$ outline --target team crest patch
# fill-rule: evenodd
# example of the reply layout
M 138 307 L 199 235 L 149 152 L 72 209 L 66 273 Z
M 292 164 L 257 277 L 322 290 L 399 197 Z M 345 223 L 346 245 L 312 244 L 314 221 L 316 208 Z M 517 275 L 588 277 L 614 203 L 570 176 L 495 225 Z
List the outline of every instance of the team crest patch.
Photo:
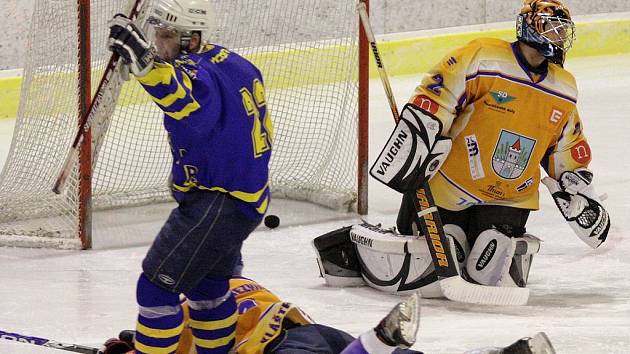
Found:
M 533 150 L 537 140 L 502 129 L 493 154 L 492 161 L 492 166 L 495 173 L 499 176 L 506 179 L 515 179 L 521 176 L 528 164 Z

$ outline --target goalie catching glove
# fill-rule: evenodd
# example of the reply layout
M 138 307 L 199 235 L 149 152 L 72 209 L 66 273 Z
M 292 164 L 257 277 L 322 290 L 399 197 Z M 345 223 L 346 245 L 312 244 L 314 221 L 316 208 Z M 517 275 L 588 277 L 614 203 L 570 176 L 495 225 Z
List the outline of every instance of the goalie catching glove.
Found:
M 398 123 L 383 150 L 370 170 L 370 174 L 376 179 L 393 189 L 403 193 L 414 190 L 426 180 L 430 179 L 440 168 L 450 151 L 452 143 L 450 139 L 441 137 L 442 123 L 432 115 L 412 104 L 407 104 L 403 109 Z
M 543 178 L 542 182 L 549 190 L 556 204 L 563 216 L 580 239 L 593 248 L 599 247 L 606 239 L 610 226 L 610 222 L 608 214 L 602 205 L 600 199 L 596 194 L 592 185 L 593 174 L 587 168 L 580 168 L 573 171 L 567 171 L 562 173 L 557 181 L 552 178 L 548 177 Z
M 149 42 L 143 32 L 128 18 L 121 14 L 117 14 L 109 22 L 110 31 L 108 45 L 110 50 L 120 55 L 124 62 L 135 76 L 141 77 L 146 75 L 152 69 L 155 55 L 155 50 L 151 42 Z

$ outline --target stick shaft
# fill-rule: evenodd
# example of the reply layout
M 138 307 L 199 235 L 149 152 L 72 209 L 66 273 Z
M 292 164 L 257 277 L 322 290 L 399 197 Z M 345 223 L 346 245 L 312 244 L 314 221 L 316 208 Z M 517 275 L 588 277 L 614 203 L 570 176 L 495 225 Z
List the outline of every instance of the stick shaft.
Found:
M 75 344 L 71 344 L 59 342 L 48 339 L 38 337 L 28 336 L 23 335 L 16 333 L 7 332 L 0 330 L 0 339 L 41 346 L 62 350 L 79 353 L 94 354 L 98 353 L 98 349 L 96 348 L 79 345 Z
M 87 112 L 79 119 L 79 128 L 72 143 L 71 150 L 68 154 L 61 170 L 55 182 L 53 189 L 53 193 L 60 194 L 70 174 L 78 156 L 79 145 L 82 144 L 86 133 L 90 128 L 92 121 L 105 93 L 105 89 L 108 85 L 115 71 L 120 59 L 118 53 L 114 52 L 111 56 L 98 87 L 94 98 L 91 102 Z M 138 14 L 142 0 L 137 0 L 129 15 L 129 19 L 134 19 Z
M 375 36 L 370 23 L 365 3 L 361 1 L 358 6 L 359 15 L 373 54 L 376 63 L 379 76 L 381 80 L 393 115 L 396 122 L 399 120 L 399 114 L 391 85 L 377 46 Z
M 429 247 L 438 279 L 459 276 L 450 251 L 450 246 L 447 240 L 439 214 L 435 205 L 428 181 L 425 181 L 422 186 L 415 191 L 408 191 L 413 194 L 413 198 L 416 209 L 416 224 L 421 228 Z M 384 66 L 369 19 L 365 4 L 361 1 L 358 6 L 359 15 L 367 36 L 378 70 L 395 122 L 398 122 L 400 118 L 388 75 Z

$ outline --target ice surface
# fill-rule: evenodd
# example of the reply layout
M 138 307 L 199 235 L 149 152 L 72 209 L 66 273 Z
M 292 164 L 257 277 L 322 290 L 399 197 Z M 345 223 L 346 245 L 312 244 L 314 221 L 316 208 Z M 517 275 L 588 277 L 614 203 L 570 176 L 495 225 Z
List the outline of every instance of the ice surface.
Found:
M 528 231 L 544 240 L 540 253 L 534 261 L 530 277 L 531 296 L 528 306 L 503 308 L 462 304 L 439 300 L 422 300 L 421 325 L 416 348 L 427 353 L 461 353 L 468 349 L 489 345 L 506 345 L 521 337 L 545 330 L 559 353 L 630 353 L 630 186 L 630 156 L 627 151 L 630 120 L 630 55 L 573 59 L 566 66 L 576 75 L 580 89 L 579 108 L 594 155 L 593 168 L 598 192 L 609 194 L 606 202 L 613 225 L 607 243 L 597 250 L 591 250 L 576 237 L 560 216 L 546 191 L 542 192 L 541 211 L 531 215 Z M 0 248 L 0 330 L 95 346 L 122 329 L 134 327 L 135 310 L 134 287 L 147 246 L 74 252 L 31 249 Z M 318 274 L 310 241 L 315 236 L 359 220 L 353 215 L 336 213 L 311 205 L 294 202 L 286 204 L 275 200 L 271 211 L 281 217 L 281 227 L 272 231 L 262 227 L 247 240 L 244 249 L 247 276 L 254 278 L 286 300 L 298 304 L 317 321 L 338 327 L 356 335 L 375 325 L 399 299 L 368 288 L 336 289 L 324 286 Z M 371 81 L 371 157 L 375 158 L 393 126 L 379 81 Z M 397 194 L 376 183 L 370 183 L 370 221 L 393 224 L 399 201 Z M 0 353 L 61 353 L 56 350 L 0 340 Z M 393 78 L 394 89 L 400 106 L 406 101 L 419 77 Z M 4 162 L 12 127 L 11 121 L 0 120 L 0 163 Z M 123 237 L 124 228 L 114 224 L 122 219 L 112 218 L 111 225 L 97 224 L 99 237 Z M 143 217 L 141 225 L 127 225 L 144 228 L 151 234 L 161 226 L 161 220 L 149 221 Z

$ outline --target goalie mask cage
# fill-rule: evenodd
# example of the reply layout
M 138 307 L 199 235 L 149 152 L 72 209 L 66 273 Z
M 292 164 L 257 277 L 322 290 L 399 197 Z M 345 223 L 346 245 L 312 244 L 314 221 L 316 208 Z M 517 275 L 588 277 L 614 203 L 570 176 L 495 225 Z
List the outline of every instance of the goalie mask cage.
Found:
M 91 248 L 91 211 L 157 203 L 171 200 L 168 181 L 172 159 L 162 122 L 163 114 L 134 79 L 124 83 L 117 72 L 106 89 L 89 133 L 81 147 L 79 160 L 72 172 L 61 195 L 54 195 L 52 188 L 77 129 L 80 115 L 85 113 L 111 54 L 106 47 L 108 32 L 107 22 L 115 13 L 128 13 L 136 1 L 106 0 L 36 0 L 33 13 L 18 114 L 8 158 L 0 176 L 0 245 L 60 248 Z M 212 0 L 214 23 L 210 42 L 222 45 L 248 58 L 261 69 L 265 81 L 274 129 L 274 148 L 271 161 L 270 185 L 274 196 L 309 201 L 345 211 L 354 209 L 363 214 L 367 212 L 367 95 L 368 55 L 366 43 L 360 29 L 355 0 Z

